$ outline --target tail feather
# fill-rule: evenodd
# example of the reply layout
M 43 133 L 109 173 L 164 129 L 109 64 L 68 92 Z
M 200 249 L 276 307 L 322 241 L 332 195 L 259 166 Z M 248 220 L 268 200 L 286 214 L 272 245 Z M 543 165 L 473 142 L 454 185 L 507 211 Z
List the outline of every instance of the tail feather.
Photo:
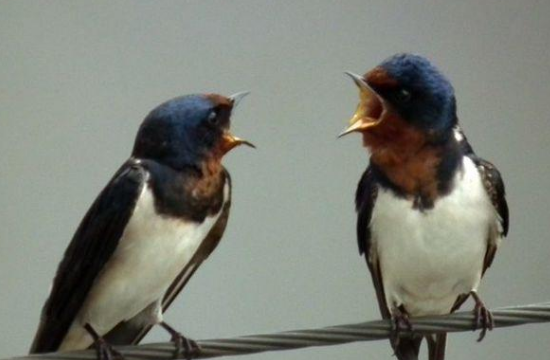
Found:
M 445 356 L 446 342 L 447 336 L 446 332 L 441 334 L 432 335 L 427 337 L 428 342 L 428 346 L 429 360 L 444 360 Z
M 424 337 L 416 335 L 411 337 L 404 337 L 400 338 L 398 344 L 394 348 L 395 353 L 396 357 L 400 360 L 418 360 L 418 358 L 421 342 Z

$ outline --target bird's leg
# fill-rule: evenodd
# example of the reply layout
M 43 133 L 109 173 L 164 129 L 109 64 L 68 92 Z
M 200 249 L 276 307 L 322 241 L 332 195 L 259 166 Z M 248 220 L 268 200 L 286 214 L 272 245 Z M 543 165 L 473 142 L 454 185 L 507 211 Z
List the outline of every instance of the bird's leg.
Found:
M 400 336 L 403 331 L 407 332 L 413 332 L 412 324 L 410 322 L 409 316 L 406 310 L 402 304 L 401 306 L 397 306 L 392 309 L 391 320 L 391 330 L 390 341 L 394 349 L 397 349 L 400 341 Z
M 182 356 L 186 359 L 192 359 L 200 350 L 199 345 L 193 340 L 185 337 L 179 332 L 163 321 L 159 324 L 171 335 L 171 341 L 174 342 L 176 349 L 175 348 L 174 358 L 179 358 Z
M 96 349 L 98 360 L 116 360 L 116 359 L 120 360 L 124 359 L 123 355 L 112 347 L 110 344 L 105 341 L 105 339 L 98 334 L 89 323 L 84 325 L 85 330 L 91 335 L 94 340 L 94 346 Z
M 475 316 L 475 325 L 476 329 L 481 329 L 480 335 L 477 341 L 480 342 L 485 337 L 487 330 L 492 330 L 494 326 L 494 321 L 493 316 L 475 291 L 471 291 L 470 294 L 475 302 L 474 312 Z

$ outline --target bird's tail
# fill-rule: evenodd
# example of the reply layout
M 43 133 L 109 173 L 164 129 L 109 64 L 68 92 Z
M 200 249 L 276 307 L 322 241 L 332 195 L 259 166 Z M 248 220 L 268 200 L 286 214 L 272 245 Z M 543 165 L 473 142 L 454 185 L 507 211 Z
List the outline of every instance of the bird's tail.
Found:
M 398 342 L 398 343 L 394 348 L 395 353 L 396 357 L 400 360 L 418 360 L 418 356 L 420 348 L 421 342 L 423 338 L 422 336 L 414 335 L 410 337 L 401 337 Z
M 427 336 L 429 360 L 444 360 L 445 356 L 446 340 L 447 336 L 446 333 L 431 335 Z
M 399 343 L 394 348 L 396 357 L 400 360 L 418 360 L 420 347 L 423 337 L 418 335 L 410 337 L 403 337 L 399 339 Z M 446 340 L 447 336 L 446 332 L 441 334 L 429 335 L 426 338 L 428 345 L 428 350 L 429 360 L 444 360 L 445 356 Z

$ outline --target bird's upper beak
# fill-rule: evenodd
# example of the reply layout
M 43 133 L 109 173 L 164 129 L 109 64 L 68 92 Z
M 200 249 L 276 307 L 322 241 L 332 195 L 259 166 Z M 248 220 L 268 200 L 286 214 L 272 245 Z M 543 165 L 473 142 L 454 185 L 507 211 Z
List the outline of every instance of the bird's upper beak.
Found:
M 376 126 L 380 124 L 389 108 L 389 104 L 373 89 L 369 86 L 361 76 L 350 72 L 344 72 L 352 78 L 360 90 L 360 101 L 355 113 L 349 122 L 349 126 L 337 137 L 341 137 L 352 132 L 359 132 Z
M 244 91 L 233 94 L 227 98 L 231 101 L 231 102 L 233 109 L 235 109 L 241 100 L 245 97 L 250 94 L 250 91 Z
M 255 145 L 248 141 L 240 138 L 231 134 L 229 130 L 226 130 L 223 135 L 222 142 L 222 150 L 224 154 L 228 152 L 232 149 L 238 146 L 242 145 L 246 145 L 255 149 Z M 244 92 L 240 92 L 232 95 L 228 97 L 232 104 L 234 110 L 241 100 L 251 92 L 245 90 Z

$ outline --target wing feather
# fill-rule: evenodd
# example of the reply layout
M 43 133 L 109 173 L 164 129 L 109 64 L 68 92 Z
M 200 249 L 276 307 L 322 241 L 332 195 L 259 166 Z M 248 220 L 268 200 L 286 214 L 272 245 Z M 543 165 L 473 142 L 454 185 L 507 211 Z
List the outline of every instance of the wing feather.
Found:
M 508 235 L 509 225 L 509 212 L 507 202 L 505 196 L 505 187 L 500 173 L 496 167 L 491 163 L 478 157 L 472 152 L 467 154 L 472 160 L 480 173 L 482 179 L 483 185 L 489 196 L 494 209 L 498 215 L 498 220 L 499 229 L 495 228 L 489 230 L 487 242 L 487 247 L 484 259 L 482 274 L 483 276 L 492 263 L 499 245 L 500 240 Z M 470 294 L 463 294 L 458 297 L 453 306 L 451 312 L 456 311 L 468 298 Z
M 186 285 L 195 272 L 206 258 L 212 253 L 217 246 L 225 230 L 228 220 L 231 201 L 231 193 L 230 192 L 222 211 L 222 213 L 206 237 L 193 257 L 189 262 L 174 280 L 164 295 L 162 303 L 162 311 L 165 312 Z M 147 334 L 151 329 L 153 325 L 143 325 L 140 321 L 137 325 L 132 318 L 131 320 L 119 324 L 105 336 L 106 341 L 114 345 L 121 345 L 138 344 Z M 225 177 L 230 190 L 231 190 L 231 179 L 229 173 L 225 170 Z
M 29 352 L 34 353 L 52 352 L 57 350 L 83 303 L 95 279 L 114 251 L 128 221 L 131 216 L 147 175 L 146 171 L 135 161 L 130 160 L 121 167 L 99 195 L 83 219 L 71 241 L 58 268 L 49 297 L 43 307 L 40 324 Z
M 507 236 L 509 228 L 509 212 L 507 202 L 505 196 L 505 187 L 500 173 L 496 167 L 491 163 L 485 160 L 475 156 L 471 156 L 472 159 L 481 175 L 484 187 L 498 216 L 498 222 L 499 228 L 489 232 L 488 246 L 484 261 L 484 265 L 483 274 L 491 265 L 498 247 L 499 243 L 502 238 Z
M 358 214 L 357 229 L 357 236 L 359 251 L 360 255 L 364 255 L 368 266 L 376 293 L 379 306 L 383 318 L 390 318 L 390 313 L 385 300 L 385 296 L 380 268 L 376 251 L 372 246 L 371 237 L 371 224 L 372 214 L 378 191 L 378 186 L 375 180 L 372 167 L 369 166 L 363 174 L 360 180 L 356 193 L 356 210 Z

